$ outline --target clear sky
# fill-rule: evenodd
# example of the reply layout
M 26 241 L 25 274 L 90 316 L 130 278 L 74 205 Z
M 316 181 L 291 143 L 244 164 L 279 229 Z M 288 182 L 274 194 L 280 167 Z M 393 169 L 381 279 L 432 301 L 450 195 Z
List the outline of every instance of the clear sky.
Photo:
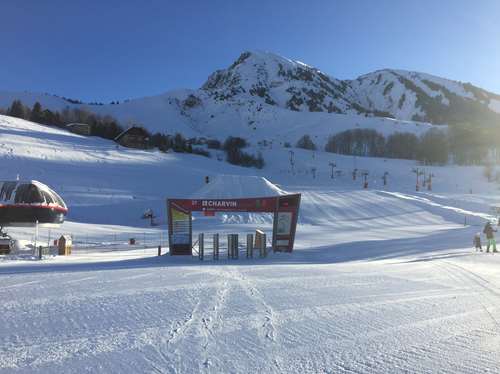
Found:
M 396 68 L 420 71 L 471 83 L 500 94 L 500 0 L 307 0 L 185 0 L 181 1 L 73 0 L 0 0 L 0 90 L 25 90 L 47 92 L 88 101 L 111 101 L 157 94 L 176 88 L 198 88 L 214 70 L 227 67 L 245 50 L 271 51 L 316 67 L 337 78 L 353 78 L 380 68 Z

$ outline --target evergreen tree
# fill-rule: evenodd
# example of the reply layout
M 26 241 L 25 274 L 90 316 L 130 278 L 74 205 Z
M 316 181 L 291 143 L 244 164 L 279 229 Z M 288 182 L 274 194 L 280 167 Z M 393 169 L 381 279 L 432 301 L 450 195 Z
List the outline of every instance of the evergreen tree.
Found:
M 38 102 L 36 102 L 33 106 L 32 111 L 31 109 L 30 121 L 38 123 L 44 123 L 44 121 L 42 113 L 42 107 L 40 103 Z
M 56 114 L 51 111 L 47 109 L 46 109 L 42 111 L 42 119 L 43 117 L 42 123 L 52 126 L 56 126 L 61 127 L 62 125 L 61 121 L 60 123 L 59 113 L 56 117 Z
M 296 146 L 297 148 L 301 148 L 311 150 L 316 150 L 316 146 L 312 140 L 309 135 L 304 135 L 297 141 Z
M 25 108 L 21 101 L 19 100 L 14 100 L 11 105 L 7 112 L 7 115 L 14 117 L 26 119 L 26 113 Z
M 173 140 L 173 148 L 175 152 L 185 152 L 187 149 L 186 143 L 186 139 L 180 133 L 176 133 Z

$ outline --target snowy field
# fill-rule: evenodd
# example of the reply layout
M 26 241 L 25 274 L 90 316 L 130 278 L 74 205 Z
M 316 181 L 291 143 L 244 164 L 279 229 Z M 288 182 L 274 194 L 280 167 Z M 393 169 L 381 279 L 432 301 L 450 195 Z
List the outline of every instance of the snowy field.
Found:
M 289 167 L 290 150 L 278 147 L 261 149 L 268 165 L 262 170 L 238 168 L 216 160 L 195 156 L 119 149 L 111 142 L 73 135 L 0 115 L 0 158 L 3 179 L 21 178 L 43 180 L 61 194 L 71 208 L 67 223 L 50 231 L 51 239 L 65 232 L 75 236 L 77 247 L 71 257 L 49 256 L 37 261 L 27 245 L 33 240 L 33 229 L 9 229 L 22 246 L 13 256 L 0 256 L 0 313 L 0 372 L 70 373 L 74 372 L 239 373 L 472 373 L 497 372 L 500 361 L 500 256 L 472 251 L 472 238 L 488 219 L 495 219 L 489 207 L 500 200 L 498 188 L 484 179 L 481 167 L 427 167 L 425 171 L 434 173 L 433 191 L 415 192 L 415 162 L 351 157 L 294 149 L 294 174 Z M 302 199 L 295 250 L 292 254 L 271 253 L 267 259 L 226 260 L 224 250 L 218 263 L 210 259 L 210 245 L 205 260 L 156 256 L 158 243 L 166 248 L 165 197 L 233 197 L 274 195 L 301 191 Z M 240 233 L 240 237 L 260 227 L 269 233 L 273 226 L 269 215 L 220 214 L 215 217 L 194 217 L 194 233 Z M 364 190 L 359 176 L 354 182 L 350 174 L 354 167 L 369 170 L 369 188 Z M 149 207 L 157 212 L 159 226 L 151 228 L 139 216 Z M 331 180 L 329 163 L 334 161 L 342 174 Z M 48 230 L 41 229 L 39 242 L 48 242 Z M 383 186 L 381 176 L 389 171 L 389 185 Z M 126 245 L 129 236 L 139 239 L 136 246 Z M 204 185 L 204 175 L 212 177 L 210 185 Z

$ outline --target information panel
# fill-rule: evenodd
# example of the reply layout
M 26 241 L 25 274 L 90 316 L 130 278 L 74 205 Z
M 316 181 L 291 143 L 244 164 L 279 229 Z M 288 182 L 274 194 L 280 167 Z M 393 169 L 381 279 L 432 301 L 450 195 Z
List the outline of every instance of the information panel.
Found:
M 190 227 L 191 219 L 190 214 L 181 211 L 174 208 L 171 210 L 172 216 L 172 244 L 190 244 L 191 240 L 190 235 Z
M 169 235 L 170 255 L 191 255 L 192 251 L 192 219 L 191 212 L 173 203 L 168 203 L 168 217 Z

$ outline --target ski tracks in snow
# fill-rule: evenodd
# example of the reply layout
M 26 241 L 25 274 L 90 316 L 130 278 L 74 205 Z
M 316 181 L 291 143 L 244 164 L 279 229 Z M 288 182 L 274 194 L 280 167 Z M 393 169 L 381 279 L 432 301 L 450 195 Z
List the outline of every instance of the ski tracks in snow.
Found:
M 200 272 L 210 275 L 208 282 L 199 284 L 199 300 L 189 318 L 177 328 L 173 329 L 171 337 L 167 340 L 159 352 L 161 359 L 161 365 L 167 365 L 174 372 L 188 372 L 187 367 L 183 360 L 198 360 L 198 371 L 217 372 L 223 371 L 231 357 L 227 357 L 228 346 L 240 354 L 246 353 L 255 357 L 256 365 L 263 366 L 271 364 L 272 368 L 265 368 L 272 372 L 283 372 L 281 366 L 276 344 L 278 332 L 276 312 L 250 278 L 246 277 L 239 269 L 232 267 L 201 267 Z M 257 336 L 253 339 L 251 334 L 235 341 L 230 332 L 238 325 L 248 322 Z M 238 315 L 228 306 L 228 302 L 238 302 L 243 293 L 252 306 Z M 192 352 L 191 356 L 187 357 L 186 352 Z M 234 362 L 235 368 L 239 364 Z
M 218 282 L 217 290 L 212 305 L 200 316 L 201 320 L 201 326 L 200 331 L 203 338 L 202 347 L 203 348 L 202 355 L 202 363 L 204 368 L 209 368 L 213 363 L 211 357 L 213 358 L 214 351 L 218 338 L 217 333 L 223 325 L 222 312 L 224 307 L 229 289 L 227 278 L 222 280 Z
M 198 279 L 181 287 L 178 294 L 167 289 L 145 294 L 136 294 L 138 286 L 127 287 L 111 301 L 102 294 L 98 297 L 81 296 L 75 299 L 73 292 L 63 295 L 63 302 L 69 306 L 60 324 L 64 335 L 55 331 L 45 336 L 34 333 L 26 333 L 18 337 L 15 347 L 0 338 L 0 368 L 45 368 L 52 364 L 62 370 L 66 362 L 88 356 L 95 356 L 95 365 L 106 365 L 106 357 L 122 351 L 130 351 L 133 356 L 123 358 L 136 364 L 140 362 L 152 372 L 188 373 L 193 371 L 215 373 L 226 371 L 228 364 L 237 372 L 245 371 L 241 365 L 249 359 L 256 368 L 269 372 L 281 372 L 280 363 L 276 312 L 250 277 L 246 277 L 239 266 L 209 266 L 189 270 Z M 57 305 L 50 299 L 43 302 L 40 319 L 47 314 L 60 313 L 62 306 Z M 119 281 L 141 280 L 143 285 L 152 281 L 142 274 L 128 274 Z M 85 290 L 81 282 L 70 280 L 59 284 L 72 287 L 75 283 Z M 128 305 L 125 312 L 116 316 L 118 305 Z M 71 313 L 80 306 L 85 311 L 78 314 Z M 23 321 L 18 318 L 10 323 L 22 325 Z M 248 358 L 240 362 L 233 358 L 238 356 Z M 94 281 L 93 276 L 78 278 Z M 106 321 L 113 321 L 107 325 L 102 325 Z
M 461 286 L 472 287 L 473 290 L 472 295 L 477 301 L 479 305 L 483 308 L 485 312 L 495 325 L 496 329 L 500 332 L 500 322 L 494 315 L 491 310 L 497 310 L 500 306 L 500 292 L 491 286 L 489 281 L 472 271 L 463 266 L 457 264 L 453 262 L 445 260 L 438 260 L 438 268 L 447 272 L 451 278 L 459 282 Z M 475 292 L 479 290 L 479 294 Z
M 148 359 L 153 368 L 160 366 L 169 368 L 169 372 L 180 373 L 188 372 L 193 360 L 198 362 L 199 371 L 210 369 L 215 364 L 216 352 L 219 331 L 223 325 L 222 312 L 229 289 L 227 279 L 223 278 L 213 282 L 199 283 L 196 291 L 189 297 L 198 299 L 191 313 L 183 320 L 177 321 L 169 332 L 168 336 L 157 350 L 161 362 L 154 363 L 152 359 Z M 215 293 L 213 290 L 215 284 Z
M 249 277 L 245 276 L 240 267 L 208 268 L 202 269 L 207 273 L 219 278 L 220 285 L 212 311 L 208 311 L 201 319 L 202 324 L 201 335 L 205 337 L 203 345 L 207 358 L 204 362 L 204 368 L 212 368 L 214 373 L 217 367 L 223 368 L 214 361 L 224 340 L 222 335 L 234 329 L 234 325 L 245 325 L 249 330 L 244 338 L 234 341 L 234 336 L 229 344 L 241 354 L 249 355 L 254 357 L 255 364 L 269 372 L 283 372 L 280 364 L 281 360 L 278 351 L 278 319 L 276 310 L 266 301 L 266 297 Z M 232 303 L 237 303 L 243 296 L 250 304 L 242 311 L 239 306 L 236 312 L 231 307 Z M 229 303 L 226 311 L 220 310 Z
M 265 297 L 253 283 L 250 279 L 245 276 L 240 272 L 237 271 L 232 274 L 235 280 L 237 280 L 240 286 L 243 290 L 254 302 L 257 312 L 261 319 L 259 323 L 260 326 L 257 331 L 260 337 L 260 341 L 262 342 L 262 349 L 266 352 L 267 362 L 272 362 L 274 371 L 280 372 L 284 372 L 282 364 L 282 359 L 277 349 L 278 331 L 278 319 L 277 314 L 272 306 L 266 301 Z

